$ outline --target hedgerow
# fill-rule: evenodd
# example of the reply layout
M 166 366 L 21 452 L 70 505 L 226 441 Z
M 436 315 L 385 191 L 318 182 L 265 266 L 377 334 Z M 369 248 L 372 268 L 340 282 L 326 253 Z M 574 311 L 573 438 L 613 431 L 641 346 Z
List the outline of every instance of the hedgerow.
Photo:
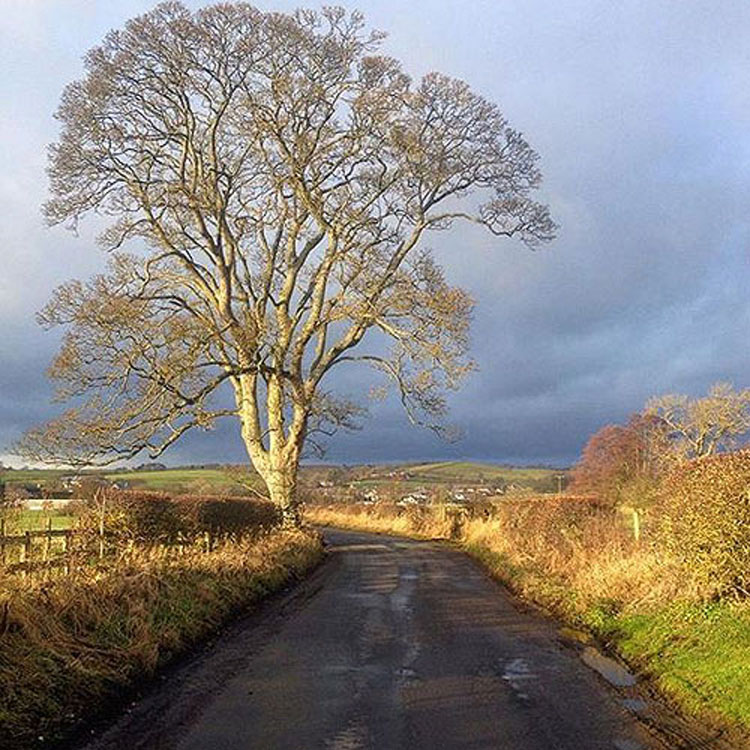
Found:
M 680 560 L 689 574 L 706 588 L 709 594 L 718 595 L 731 592 L 747 595 L 750 590 L 750 451 L 746 450 L 690 461 L 671 472 L 662 485 L 659 513 L 661 521 L 661 540 L 672 556 Z
M 107 491 L 98 492 L 95 497 L 81 504 L 77 512 L 77 525 L 80 530 L 96 533 L 102 527 L 111 536 L 140 543 L 155 543 L 170 544 L 179 541 L 192 541 L 206 532 L 216 537 L 255 534 L 276 526 L 280 520 L 277 508 L 271 502 L 246 498 L 185 495 L 173 497 L 165 493 L 144 491 Z

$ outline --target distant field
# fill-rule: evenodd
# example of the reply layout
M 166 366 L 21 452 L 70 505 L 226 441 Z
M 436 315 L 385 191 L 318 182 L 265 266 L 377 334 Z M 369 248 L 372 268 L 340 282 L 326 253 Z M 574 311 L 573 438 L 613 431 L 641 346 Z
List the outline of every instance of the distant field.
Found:
M 60 530 L 70 528 L 73 522 L 73 516 L 60 512 L 55 512 L 49 513 L 42 511 L 25 510 L 16 515 L 14 514 L 7 520 L 6 533 L 14 533 L 37 530 L 46 530 L 48 518 L 52 520 L 52 530 Z
M 367 470 L 374 476 L 363 476 L 363 466 L 335 467 L 307 466 L 302 468 L 302 476 L 317 484 L 317 473 L 323 478 L 327 470 L 341 469 L 337 482 L 346 485 L 352 481 L 361 486 L 375 486 L 396 481 L 419 485 L 440 484 L 497 484 L 514 485 L 540 491 L 553 491 L 557 489 L 560 470 L 535 467 L 515 467 L 465 461 L 457 462 L 446 461 L 433 463 L 392 465 L 372 467 Z M 171 468 L 163 470 L 101 472 L 89 471 L 82 474 L 97 474 L 110 480 L 127 482 L 130 487 L 155 491 L 199 493 L 223 492 L 240 486 L 224 468 Z M 10 483 L 42 483 L 73 473 L 69 470 L 43 469 L 0 471 L 0 478 Z M 408 478 L 387 476 L 392 472 L 409 474 Z M 259 477 L 255 476 L 258 488 L 262 487 Z
M 468 462 L 441 462 L 439 463 L 405 466 L 404 469 L 416 475 L 442 478 L 447 481 L 482 481 L 503 480 L 507 482 L 517 482 L 545 480 L 558 475 L 560 471 L 547 468 L 499 466 L 497 465 Z
M 356 483 L 363 487 L 397 482 L 420 485 L 441 484 L 456 485 L 511 485 L 543 492 L 550 492 L 558 490 L 558 477 L 565 474 L 563 470 L 535 467 L 516 467 L 470 462 L 443 462 L 419 464 L 392 465 L 372 470 L 373 476 L 360 479 Z M 392 472 L 409 474 L 404 478 L 388 476 Z
M 103 476 L 112 481 L 124 481 L 137 488 L 154 490 L 175 491 L 188 491 L 202 488 L 218 490 L 238 485 L 223 469 L 202 469 L 176 468 L 158 471 L 125 471 L 109 472 L 87 471 L 81 472 L 82 476 L 91 475 Z M 27 470 L 0 471 L 0 479 L 10 484 L 25 483 L 33 484 L 49 482 L 63 476 L 69 476 L 75 472 L 70 470 L 46 469 L 31 469 Z
M 11 482 L 33 482 L 48 481 L 71 473 L 70 470 L 46 469 L 34 469 L 14 470 L 0 469 L 0 480 Z
M 106 478 L 115 481 L 126 481 L 133 487 L 155 490 L 174 491 L 188 491 L 192 488 L 197 489 L 203 486 L 210 489 L 220 490 L 238 485 L 227 473 L 220 469 L 187 469 L 177 468 L 158 471 L 145 471 L 121 472 L 106 474 Z

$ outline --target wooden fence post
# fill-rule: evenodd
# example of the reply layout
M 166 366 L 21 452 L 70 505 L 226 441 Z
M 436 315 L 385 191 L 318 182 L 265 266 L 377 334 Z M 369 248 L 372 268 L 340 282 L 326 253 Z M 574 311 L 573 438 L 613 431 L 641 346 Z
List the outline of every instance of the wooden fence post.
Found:
M 24 532 L 24 539 L 20 551 L 20 562 L 25 564 L 30 562 L 32 547 L 32 540 L 30 532 L 28 530 Z M 27 573 L 27 567 L 22 567 L 22 577 L 26 578 Z
M 67 529 L 62 539 L 62 550 L 64 558 L 64 572 L 67 576 L 70 572 L 70 545 L 71 531 Z
M 104 556 L 105 547 L 104 540 L 105 542 L 104 527 L 104 520 L 103 515 L 100 519 L 99 526 L 99 557 L 101 560 Z
M 43 559 L 46 563 L 49 559 L 51 547 L 52 535 L 52 519 L 50 516 L 47 520 L 46 525 L 47 526 L 46 531 L 44 547 L 43 554 Z

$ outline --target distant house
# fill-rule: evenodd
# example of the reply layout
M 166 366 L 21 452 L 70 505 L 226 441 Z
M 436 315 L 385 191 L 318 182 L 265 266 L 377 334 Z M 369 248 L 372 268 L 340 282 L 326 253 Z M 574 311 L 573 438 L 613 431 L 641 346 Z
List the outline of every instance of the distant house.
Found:
M 139 465 L 134 468 L 135 471 L 162 471 L 167 470 L 167 466 L 161 463 L 155 462 L 150 462 Z
M 376 502 L 380 499 L 377 489 L 374 488 L 367 491 L 364 495 L 364 501 L 367 503 L 372 503 Z
M 396 504 L 400 506 L 415 505 L 424 505 L 428 499 L 426 493 L 410 493 L 410 494 L 403 496 Z

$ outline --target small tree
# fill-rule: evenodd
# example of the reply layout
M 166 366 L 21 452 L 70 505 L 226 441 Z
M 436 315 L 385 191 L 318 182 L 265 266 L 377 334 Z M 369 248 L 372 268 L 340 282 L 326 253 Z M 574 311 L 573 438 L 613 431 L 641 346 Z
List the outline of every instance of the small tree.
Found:
M 676 457 L 680 459 L 697 458 L 736 448 L 750 430 L 750 389 L 737 391 L 728 383 L 716 383 L 710 389 L 708 395 L 701 398 L 691 398 L 685 395 L 669 394 L 653 398 L 647 404 L 645 413 L 661 421 L 668 431 Z
M 61 418 L 26 435 L 20 449 L 40 461 L 92 462 L 133 456 L 145 450 L 155 457 L 193 428 L 209 428 L 220 416 L 236 416 L 251 461 L 287 517 L 294 519 L 297 470 L 303 447 L 340 427 L 354 427 L 361 408 L 326 389 L 323 379 L 345 363 L 370 364 L 394 382 L 411 421 L 439 428 L 445 408 L 442 389 L 456 387 L 473 365 L 467 355 L 467 333 L 473 302 L 463 290 L 450 285 L 423 242 L 427 232 L 445 230 L 460 220 L 480 225 L 499 237 L 517 237 L 532 248 L 552 238 L 555 227 L 547 208 L 530 197 L 541 181 L 536 154 L 498 109 L 460 81 L 433 72 L 414 84 L 396 60 L 376 54 L 383 34 L 365 32 L 361 15 L 334 8 L 285 14 L 262 12 L 245 3 L 223 3 L 192 13 L 179 3 L 167 2 L 113 32 L 86 56 L 86 77 L 66 87 L 58 113 L 63 132 L 50 153 L 51 199 L 45 208 L 48 221 L 73 226 L 92 211 L 112 220 L 100 241 L 112 253 L 109 271 L 86 283 L 75 281 L 60 287 L 40 317 L 44 326 L 65 325 L 68 333 L 50 372 L 74 404 Z M 232 405 L 216 396 L 228 384 Z M 131 254 L 119 249 L 135 239 Z
M 645 504 L 664 466 L 664 459 L 668 444 L 662 423 L 656 418 L 634 413 L 625 425 L 606 425 L 591 437 L 584 448 L 581 459 L 571 471 L 571 488 L 573 492 L 590 493 L 610 504 L 614 505 L 625 502 L 632 507 Z

